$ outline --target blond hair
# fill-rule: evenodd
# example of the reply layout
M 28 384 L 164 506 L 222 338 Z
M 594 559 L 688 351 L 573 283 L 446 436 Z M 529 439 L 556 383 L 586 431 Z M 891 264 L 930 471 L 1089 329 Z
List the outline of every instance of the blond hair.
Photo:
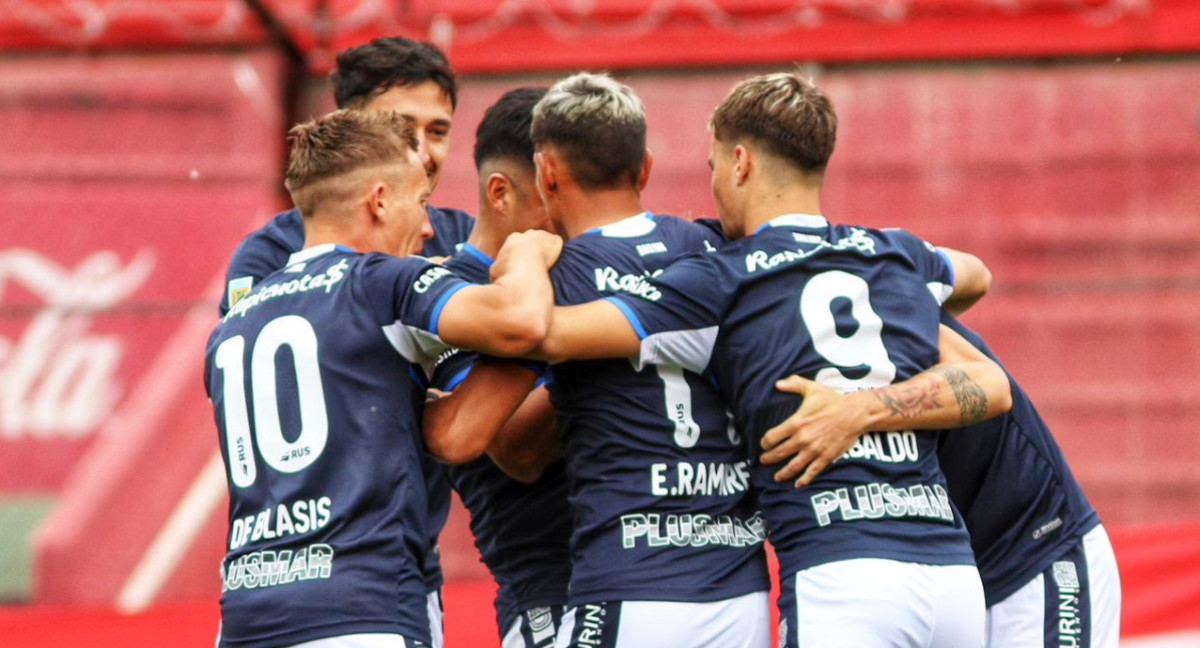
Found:
M 385 165 L 403 164 L 408 158 L 407 150 L 417 151 L 413 119 L 389 111 L 371 112 L 340 110 L 295 126 L 289 132 L 289 161 L 285 176 L 285 186 L 291 195 L 294 204 L 304 216 L 310 216 L 328 201 L 340 199 L 352 188 L 337 180 L 351 173 Z
M 566 161 L 576 182 L 585 189 L 610 188 L 637 184 L 646 150 L 645 107 L 632 89 L 603 74 L 579 73 L 557 82 L 534 107 L 531 134 L 535 147 L 554 146 Z

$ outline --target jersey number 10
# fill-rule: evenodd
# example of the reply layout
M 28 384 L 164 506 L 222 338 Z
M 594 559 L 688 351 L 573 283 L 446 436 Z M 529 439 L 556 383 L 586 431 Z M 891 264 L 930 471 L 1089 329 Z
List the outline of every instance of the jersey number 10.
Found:
M 290 315 L 276 318 L 263 327 L 251 352 L 249 385 L 253 398 L 254 438 L 252 443 L 249 411 L 246 400 L 246 378 L 244 369 L 245 337 L 238 335 L 221 342 L 215 354 L 215 366 L 222 371 L 223 412 L 231 479 L 235 486 L 244 488 L 253 484 L 257 477 L 255 446 L 268 466 L 284 473 L 295 473 L 307 468 L 322 454 L 327 442 L 329 425 L 318 359 L 318 343 L 315 331 L 307 320 L 299 316 Z M 293 356 L 301 425 L 299 434 L 293 443 L 285 439 L 279 417 L 275 356 L 282 346 L 289 346 Z

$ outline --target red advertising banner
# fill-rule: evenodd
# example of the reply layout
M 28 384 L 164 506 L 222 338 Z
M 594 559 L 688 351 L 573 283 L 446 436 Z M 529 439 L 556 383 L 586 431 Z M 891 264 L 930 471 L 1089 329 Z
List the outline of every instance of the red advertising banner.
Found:
M 262 16 L 243 0 L 90 0 L 4 0 L 0 14 L 0 49 L 55 49 L 263 44 L 286 41 L 308 57 L 313 70 L 327 72 L 334 52 L 379 36 L 400 35 L 436 42 L 446 50 L 459 72 L 510 72 L 591 68 L 624 69 L 655 67 L 770 63 L 1074 56 L 1194 52 L 1200 49 L 1200 5 L 1190 0 L 887 0 L 626 0 L 582 2 L 574 0 L 411 0 L 403 3 L 372 0 L 261 0 Z
M 216 299 L 209 287 L 241 235 L 276 209 L 283 123 L 279 99 L 279 69 L 272 54 L 193 56 L 110 56 L 86 59 L 57 57 L 7 60 L 0 68 L 0 118 L 6 125 L 4 153 L 0 160 L 0 473 L 0 492 L 56 491 L 114 413 L 119 411 L 146 370 L 193 304 Z M 198 370 L 182 379 L 201 385 Z

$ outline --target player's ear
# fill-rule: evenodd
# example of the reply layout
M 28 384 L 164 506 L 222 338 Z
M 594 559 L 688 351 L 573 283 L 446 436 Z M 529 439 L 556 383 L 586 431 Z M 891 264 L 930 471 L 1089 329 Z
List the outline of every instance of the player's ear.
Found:
M 487 176 L 485 187 L 486 200 L 492 209 L 500 213 L 508 213 L 513 197 L 513 189 L 510 178 L 499 172 L 492 172 Z
M 733 150 L 735 160 L 734 163 L 733 172 L 736 185 L 740 186 L 745 184 L 747 178 L 753 165 L 753 161 L 751 151 L 743 145 L 739 144 Z
M 534 153 L 534 157 L 536 172 L 536 181 L 539 191 L 543 197 L 547 197 L 555 195 L 558 190 L 558 175 L 556 165 L 557 159 L 541 151 Z
M 374 219 L 379 220 L 385 217 L 389 203 L 393 197 L 386 182 L 381 180 L 373 182 L 370 186 L 366 202 L 369 210 Z
M 650 150 L 646 148 L 638 178 L 637 189 L 640 193 L 647 185 L 653 163 L 653 156 Z

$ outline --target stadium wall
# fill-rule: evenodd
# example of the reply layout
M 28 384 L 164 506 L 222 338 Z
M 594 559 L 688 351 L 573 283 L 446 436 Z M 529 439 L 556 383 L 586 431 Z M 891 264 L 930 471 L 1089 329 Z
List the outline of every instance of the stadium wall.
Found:
M 1200 137 L 1200 63 L 1195 56 L 1131 56 L 1128 43 L 1173 43 L 1142 48 L 1151 52 L 1200 51 L 1179 36 L 1195 3 L 1097 3 L 1090 4 L 1090 29 L 1125 34 L 1119 48 L 1072 35 L 1070 51 L 1014 48 L 1021 55 L 1117 52 L 1105 60 L 813 65 L 808 68 L 834 96 L 844 125 L 827 190 L 826 210 L 835 220 L 908 227 L 932 241 L 977 252 L 996 272 L 996 290 L 965 320 L 984 334 L 1046 415 L 1082 482 L 1110 526 L 1126 576 L 1126 631 L 1137 634 L 1200 627 L 1200 578 L 1195 573 L 1195 499 L 1200 495 L 1200 408 L 1187 394 L 1200 375 Z M 9 126 L 0 172 L 0 494 L 51 493 L 60 501 L 37 535 L 36 594 L 41 602 L 118 604 L 133 611 L 157 601 L 215 597 L 224 526 L 223 478 L 213 477 L 214 431 L 200 384 L 201 356 L 225 261 L 237 240 L 279 207 L 285 63 L 277 52 L 225 50 L 211 53 L 8 56 L 0 68 L 0 111 Z M 710 216 L 705 125 L 709 112 L 731 85 L 759 67 L 623 73 L 647 103 L 655 168 L 645 199 L 651 209 Z M 470 159 L 471 133 L 485 106 L 513 84 L 551 82 L 557 74 L 511 74 L 531 61 L 514 59 L 490 69 L 480 56 L 499 44 L 465 41 L 461 29 L 449 40 L 456 66 L 510 74 L 465 77 L 452 155 L 434 203 L 474 210 L 477 197 Z M 1003 55 L 972 49 L 944 23 L 908 33 L 932 48 L 920 57 L 905 56 L 903 49 L 824 58 L 836 61 Z M 442 546 L 450 578 L 481 577 L 461 509 L 456 509 Z M 781 49 L 775 40 L 751 54 L 717 54 L 721 66 L 800 58 L 822 51 Z M 541 66 L 600 65 L 579 48 L 561 48 Z M 644 39 L 641 58 L 614 61 L 617 68 L 683 63 L 660 58 Z M 666 17 L 662 43 L 681 42 L 687 11 Z M 1025 25 L 1035 33 L 1056 20 L 1081 20 L 1061 11 Z M 692 30 L 692 51 L 721 32 Z M 632 1 L 612 4 L 633 16 L 646 9 Z M 873 18 L 851 30 L 891 29 Z M 1106 7 L 1141 8 L 1100 19 Z M 908 2 L 904 7 L 929 9 L 938 2 Z M 482 5 L 446 2 L 455 12 Z

